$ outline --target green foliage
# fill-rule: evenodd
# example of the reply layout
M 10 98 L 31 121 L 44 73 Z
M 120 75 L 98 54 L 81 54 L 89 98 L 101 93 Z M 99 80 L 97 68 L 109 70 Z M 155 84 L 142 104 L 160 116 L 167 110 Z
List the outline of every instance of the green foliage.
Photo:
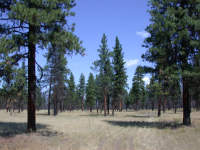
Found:
M 71 107 L 72 106 L 75 104 L 75 89 L 76 91 L 75 87 L 76 89 L 74 78 L 74 76 L 72 72 L 70 73 L 70 77 L 68 81 L 68 103 Z
M 132 83 L 132 87 L 130 91 L 130 99 L 131 103 L 136 105 L 136 109 L 137 108 L 139 103 L 143 103 L 142 104 L 144 107 L 145 99 L 145 85 L 143 79 L 144 76 L 143 73 L 142 69 L 139 65 L 136 69 L 135 75 L 134 75 Z
M 151 24 L 145 29 L 150 35 L 145 41 L 144 46 L 148 49 L 146 53 L 142 56 L 145 60 L 155 64 L 153 69 L 156 77 L 162 86 L 162 91 L 165 96 L 168 94 L 169 86 L 165 84 L 171 80 L 177 80 L 182 81 L 183 93 L 183 105 L 184 109 L 183 118 L 183 124 L 187 125 L 191 124 L 190 117 L 191 108 L 189 96 L 189 91 L 191 79 L 195 77 L 200 76 L 200 70 L 194 68 L 194 61 L 197 56 L 199 56 L 200 43 L 199 40 L 200 36 L 199 31 L 199 25 L 200 19 L 199 12 L 200 0 L 165 0 L 161 1 L 155 0 L 149 0 L 149 4 L 151 8 L 149 12 L 151 16 Z
M 114 72 L 113 79 L 113 103 L 115 103 L 121 99 L 122 99 L 123 96 L 123 92 L 127 84 L 126 82 L 127 80 L 126 70 L 124 64 L 125 66 L 125 62 L 124 60 L 122 51 L 122 47 L 119 41 L 118 37 L 116 37 L 115 45 L 113 53 L 113 68 Z
M 9 53 L 9 58 L 12 58 L 10 64 L 16 64 L 20 59 L 24 58 L 28 58 L 28 95 L 29 99 L 28 108 L 28 131 L 36 131 L 35 118 L 35 104 L 36 94 L 35 63 L 35 53 L 38 48 L 39 47 L 43 49 L 48 47 L 53 48 L 53 53 L 50 55 L 54 55 L 54 51 L 60 50 L 64 51 L 64 54 L 69 54 L 78 53 L 83 54 L 84 50 L 81 45 L 79 38 L 74 34 L 74 24 L 69 24 L 68 18 L 75 15 L 71 10 L 76 4 L 74 0 L 16 0 L 2 0 L 0 3 L 0 46 L 1 52 L 5 53 L 7 50 Z M 0 66 L 0 76 L 4 71 L 5 66 Z M 28 54 L 25 50 L 28 49 Z M 58 96 L 54 94 L 55 98 Z M 2 63 L 6 65 L 6 62 Z
M 151 80 L 150 78 L 150 83 L 151 84 L 147 85 L 147 89 L 148 97 L 151 102 L 154 101 L 156 101 L 152 103 L 156 103 L 157 99 L 158 100 L 162 93 L 161 90 L 161 86 L 154 76 L 152 76 Z
M 95 93 L 96 97 L 97 107 L 100 107 L 101 104 L 103 104 L 103 92 L 101 87 L 101 83 L 99 75 L 96 75 L 95 82 Z
M 86 89 L 85 85 L 86 87 L 85 82 L 85 78 L 84 74 L 81 74 L 79 81 L 78 87 L 77 92 L 78 90 L 78 98 L 80 102 L 80 104 L 83 100 L 85 96 L 85 87 Z
M 40 85 L 38 85 L 36 89 L 36 106 L 37 110 L 39 110 L 43 108 L 44 108 L 45 104 L 46 100 L 45 102 L 45 97 L 44 93 L 42 93 Z
M 145 29 L 151 35 L 145 41 L 145 47 L 149 49 L 147 51 L 143 57 L 144 59 L 150 62 L 152 62 L 156 64 L 155 70 L 159 71 L 162 70 L 162 75 L 165 76 L 166 74 L 172 78 L 179 78 L 181 73 L 182 78 L 186 78 L 194 76 L 194 73 L 199 73 L 199 70 L 194 70 L 192 64 L 193 60 L 199 53 L 200 44 L 199 43 L 199 32 L 197 22 L 199 22 L 200 18 L 197 12 L 200 12 L 198 7 L 200 2 L 197 0 L 187 0 L 180 1 L 176 0 L 164 1 L 150 0 L 149 3 L 151 7 L 150 13 L 151 15 L 151 24 Z
M 94 69 L 98 71 L 99 72 L 99 76 L 101 87 L 101 88 L 107 92 L 109 88 L 111 85 L 111 81 L 112 69 L 110 61 L 111 52 L 110 54 L 107 43 L 107 38 L 105 34 L 104 33 L 101 41 L 100 49 L 98 49 L 99 55 L 99 60 L 98 60 L 93 63 L 94 67 Z
M 94 77 L 92 73 L 90 73 L 89 78 L 87 83 L 86 92 L 86 103 L 87 105 L 90 109 L 91 110 L 95 103 L 96 98 L 95 87 L 95 82 Z

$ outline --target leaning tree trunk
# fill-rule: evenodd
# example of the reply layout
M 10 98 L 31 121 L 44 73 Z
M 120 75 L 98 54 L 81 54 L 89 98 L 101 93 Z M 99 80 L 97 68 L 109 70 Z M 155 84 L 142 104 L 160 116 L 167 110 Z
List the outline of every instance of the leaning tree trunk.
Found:
M 191 106 L 189 98 L 189 89 L 188 84 L 185 78 L 183 78 L 183 124 L 186 125 L 191 125 L 190 113 L 191 111 Z
M 35 27 L 31 25 L 29 25 L 28 49 L 29 49 L 28 56 L 28 123 L 27 128 L 28 132 L 35 132 L 36 130 L 36 122 L 35 109 L 36 91 L 36 82 L 35 65 L 35 58 L 36 46 L 34 41 L 35 35 Z

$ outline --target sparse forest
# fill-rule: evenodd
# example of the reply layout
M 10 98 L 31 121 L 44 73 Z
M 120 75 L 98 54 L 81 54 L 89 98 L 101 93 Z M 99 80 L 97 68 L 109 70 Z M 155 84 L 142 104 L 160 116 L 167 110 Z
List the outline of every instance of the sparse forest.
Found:
M 176 129 L 181 133 L 181 127 L 184 131 L 180 136 L 185 137 L 169 148 L 164 147 L 169 141 L 160 144 L 161 149 L 181 149 L 181 141 L 185 149 L 190 148 L 189 144 L 182 142 L 188 140 L 193 144 L 191 148 L 195 150 L 200 146 L 196 140 L 200 138 L 200 124 L 199 120 L 200 108 L 200 0 L 148 0 L 148 13 L 151 19 L 145 30 L 147 34 L 141 46 L 145 50 L 141 56 L 141 60 L 146 63 L 137 65 L 131 76 L 133 82 L 129 83 L 125 56 L 126 49 L 122 41 L 124 41 L 119 35 L 115 35 L 115 39 L 110 38 L 109 34 L 101 32 L 98 48 L 93 50 L 98 54 L 90 63 L 90 73 L 82 72 L 78 78 L 69 65 L 69 58 L 79 54 L 83 59 L 87 59 L 87 50 L 83 41 L 75 31 L 75 25 L 71 20 L 76 17 L 74 10 L 78 1 L 72 0 L 0 0 L 0 6 L 0 149 L 14 149 L 13 147 L 9 148 L 6 143 L 1 147 L 4 138 L 27 132 L 40 134 L 45 137 L 47 133 L 58 137 L 61 146 L 64 142 L 62 136 L 57 134 L 63 132 L 71 143 L 68 149 L 94 149 L 96 141 L 101 141 L 97 148 L 102 149 L 159 149 L 159 142 L 155 144 L 157 138 L 163 139 L 157 130 L 167 128 L 165 132 L 167 138 L 177 138 L 172 129 Z M 158 147 L 148 147 L 140 145 L 141 137 L 132 137 L 137 128 L 141 131 L 147 141 L 141 141 L 149 145 L 157 145 Z M 56 132 L 40 130 L 45 128 L 46 123 Z M 43 57 L 46 65 L 41 65 L 41 61 L 37 61 L 37 57 Z M 190 133 L 194 135 L 194 141 L 186 138 Z M 90 136 L 85 136 L 85 131 L 89 127 Z M 18 124 L 20 116 L 25 124 Z M 149 83 L 144 81 L 145 76 L 149 76 Z M 122 131 L 117 128 L 119 126 L 128 129 Z M 123 134 L 117 141 L 115 137 L 121 133 Z M 8 117 L 13 117 L 13 122 L 9 123 Z M 83 141 L 87 143 L 91 141 L 90 145 L 83 145 Z M 83 63 L 77 70 L 85 67 Z M 48 140 L 42 138 L 47 146 Z M 94 138 L 96 135 L 100 135 L 100 139 Z M 151 144 L 148 137 L 154 140 Z M 133 140 L 137 145 L 131 144 Z M 78 141 L 80 147 L 76 147 Z M 53 121 L 59 123 L 54 125 Z M 84 139 L 79 141 L 78 137 Z M 41 144 L 39 140 L 35 143 Z M 102 141 L 106 146 L 101 145 Z M 151 133 L 150 128 L 154 128 Z M 111 40 L 113 45 L 109 44 Z M 114 147 L 111 145 L 119 145 Z

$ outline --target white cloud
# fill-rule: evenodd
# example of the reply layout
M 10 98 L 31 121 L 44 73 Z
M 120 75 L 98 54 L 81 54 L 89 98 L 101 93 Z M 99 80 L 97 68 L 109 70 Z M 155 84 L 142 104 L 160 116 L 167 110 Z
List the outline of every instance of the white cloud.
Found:
M 149 33 L 145 31 L 139 31 L 135 33 L 137 34 L 135 35 L 141 36 L 139 37 L 145 38 L 149 37 Z
M 146 76 L 146 77 L 143 78 L 143 81 L 146 83 L 144 84 L 149 84 L 150 82 L 150 78 Z
M 139 62 L 139 60 L 137 59 L 133 59 L 131 60 L 127 60 L 126 63 L 126 67 L 128 68 L 138 64 Z

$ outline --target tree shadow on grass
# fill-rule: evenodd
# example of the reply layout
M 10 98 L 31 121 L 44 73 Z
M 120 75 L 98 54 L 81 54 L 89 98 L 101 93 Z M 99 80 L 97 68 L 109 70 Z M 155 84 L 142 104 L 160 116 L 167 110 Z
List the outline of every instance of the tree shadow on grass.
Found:
M 0 137 L 14 137 L 14 136 L 22 134 L 27 133 L 27 123 L 23 123 L 19 122 L 21 123 L 13 122 L 0 122 Z M 47 137 L 53 136 L 57 136 L 59 133 L 56 131 L 50 131 L 52 130 L 48 129 L 48 126 L 44 124 L 37 124 L 37 130 L 36 134 L 40 135 L 41 136 L 49 136 Z
M 38 116 L 52 116 L 47 114 L 49 113 L 37 113 Z
M 128 117 L 139 118 L 150 118 L 155 117 L 157 116 L 149 115 L 127 115 L 124 117 Z
M 176 122 L 162 122 L 164 121 L 159 122 L 155 122 L 139 121 L 115 121 L 103 120 L 106 122 L 112 125 L 116 126 L 127 127 L 131 127 L 146 128 L 152 128 L 163 129 L 167 128 L 174 129 L 181 128 L 179 127 L 184 126 L 180 123 Z
M 83 117 L 83 116 L 86 117 L 96 117 L 105 116 L 102 114 L 89 114 L 87 115 L 79 115 Z

